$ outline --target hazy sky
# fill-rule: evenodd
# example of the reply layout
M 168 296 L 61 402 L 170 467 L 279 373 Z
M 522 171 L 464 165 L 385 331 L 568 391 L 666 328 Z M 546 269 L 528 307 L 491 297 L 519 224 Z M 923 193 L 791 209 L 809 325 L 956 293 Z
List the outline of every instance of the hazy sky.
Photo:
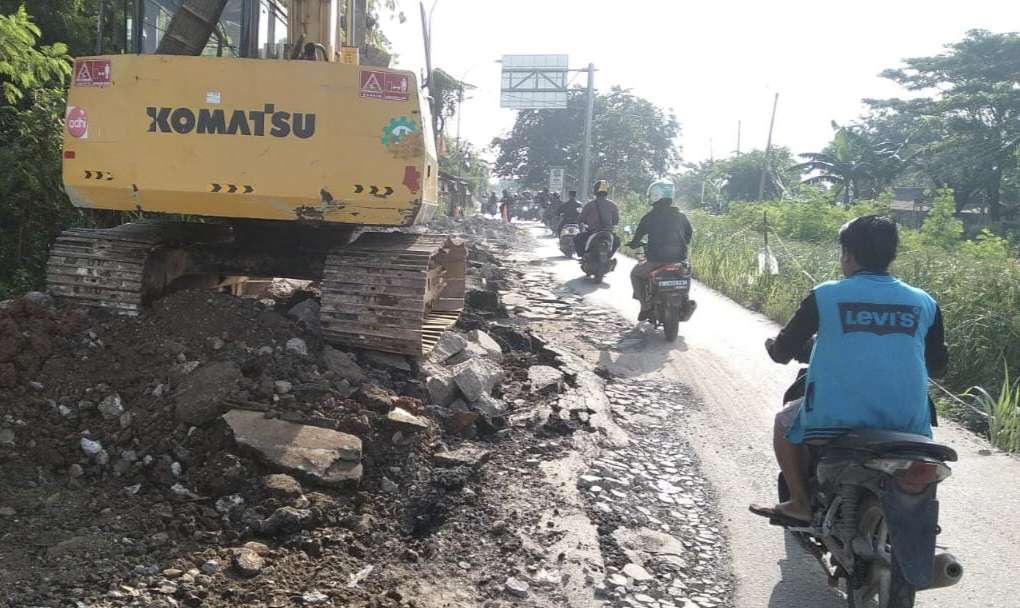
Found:
M 764 148 L 773 94 L 780 92 L 774 142 L 799 152 L 817 150 L 831 137 L 830 120 L 849 121 L 862 113 L 861 98 L 892 96 L 901 92 L 898 86 L 877 76 L 881 70 L 899 65 L 900 58 L 939 53 L 943 44 L 960 39 L 968 29 L 981 28 L 996 31 L 1020 31 L 1020 2 L 1013 0 L 861 0 L 837 3 L 801 0 L 627 0 L 437 0 L 432 23 L 434 64 L 478 87 L 462 108 L 461 136 L 483 147 L 513 124 L 515 111 L 499 109 L 499 58 L 504 54 L 569 53 L 572 68 L 596 63 L 596 86 L 603 91 L 617 84 L 674 111 L 682 125 L 681 144 L 685 161 L 729 154 L 737 147 L 737 120 L 742 121 L 742 149 Z M 417 0 L 399 0 L 408 22 L 383 24 L 403 67 L 419 71 L 424 64 Z M 446 130 L 449 137 L 456 136 L 456 119 Z

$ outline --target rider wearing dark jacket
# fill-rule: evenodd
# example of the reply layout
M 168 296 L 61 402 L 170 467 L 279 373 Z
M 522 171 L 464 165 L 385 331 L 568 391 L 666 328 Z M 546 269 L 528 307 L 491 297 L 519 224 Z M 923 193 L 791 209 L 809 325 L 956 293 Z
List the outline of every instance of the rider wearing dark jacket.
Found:
M 642 305 L 638 320 L 644 320 L 648 317 L 650 310 L 643 297 L 645 283 L 653 272 L 665 265 L 687 260 L 688 254 L 688 247 L 693 234 L 693 229 L 686 215 L 673 206 L 674 185 L 668 181 L 656 181 L 648 188 L 648 197 L 653 201 L 653 208 L 641 220 L 629 244 L 633 249 L 639 246 L 647 234 L 648 240 L 645 259 L 634 267 L 631 276 L 633 295 Z
M 562 232 L 563 227 L 568 224 L 579 224 L 580 220 L 580 215 L 582 207 L 580 202 L 577 198 L 577 191 L 571 190 L 568 194 L 568 200 L 562 203 L 558 211 L 558 223 L 556 231 L 558 235 Z

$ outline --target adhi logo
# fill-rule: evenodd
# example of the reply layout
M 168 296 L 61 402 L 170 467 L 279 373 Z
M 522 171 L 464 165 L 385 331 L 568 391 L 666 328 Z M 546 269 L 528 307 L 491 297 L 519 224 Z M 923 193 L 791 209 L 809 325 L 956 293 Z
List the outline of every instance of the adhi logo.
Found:
M 79 138 L 87 138 L 88 132 L 88 124 L 86 111 L 82 107 L 70 106 L 68 109 L 65 121 L 67 130 L 72 137 Z

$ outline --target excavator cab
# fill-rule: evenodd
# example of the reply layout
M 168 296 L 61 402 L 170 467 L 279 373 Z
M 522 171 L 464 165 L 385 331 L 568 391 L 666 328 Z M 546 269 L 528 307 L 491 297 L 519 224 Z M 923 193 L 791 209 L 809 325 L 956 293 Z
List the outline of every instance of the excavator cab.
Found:
M 274 0 L 134 0 L 123 14 L 125 47 L 136 52 L 76 59 L 69 95 L 64 138 L 63 184 L 74 206 L 139 214 L 147 220 L 104 230 L 73 229 L 60 237 L 51 252 L 48 277 L 51 292 L 71 302 L 110 309 L 122 314 L 139 314 L 147 303 L 185 280 L 235 281 L 239 277 L 286 277 L 319 281 L 322 287 L 322 324 L 326 338 L 338 343 L 412 355 L 425 353 L 455 320 L 463 305 L 465 246 L 445 237 L 403 231 L 428 220 L 437 207 L 439 172 L 428 101 L 414 72 L 362 65 L 337 42 L 357 29 L 359 0 L 347 0 L 346 27 L 340 28 L 339 0 L 291 0 L 286 6 Z

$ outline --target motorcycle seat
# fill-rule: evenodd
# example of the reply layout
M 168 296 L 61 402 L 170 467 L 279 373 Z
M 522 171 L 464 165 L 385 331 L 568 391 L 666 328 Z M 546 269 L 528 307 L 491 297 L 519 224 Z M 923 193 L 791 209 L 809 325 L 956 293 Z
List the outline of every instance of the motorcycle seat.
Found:
M 956 451 L 949 447 L 938 443 L 924 436 L 878 429 L 862 428 L 853 430 L 833 440 L 824 446 L 824 451 L 843 450 L 864 451 L 873 453 L 877 455 L 885 455 L 904 452 L 917 453 L 933 457 L 946 462 L 955 462 L 958 457 Z

